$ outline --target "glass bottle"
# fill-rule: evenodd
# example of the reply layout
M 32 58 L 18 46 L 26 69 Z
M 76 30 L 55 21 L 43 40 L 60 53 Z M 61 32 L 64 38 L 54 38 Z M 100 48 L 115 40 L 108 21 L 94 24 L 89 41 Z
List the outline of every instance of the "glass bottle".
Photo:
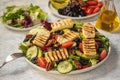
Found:
M 119 17 L 118 17 L 114 4 L 114 0 L 105 0 L 105 2 L 103 6 L 99 16 L 96 23 L 96 27 L 103 30 L 108 32 L 112 32 L 119 29 L 120 25 Z

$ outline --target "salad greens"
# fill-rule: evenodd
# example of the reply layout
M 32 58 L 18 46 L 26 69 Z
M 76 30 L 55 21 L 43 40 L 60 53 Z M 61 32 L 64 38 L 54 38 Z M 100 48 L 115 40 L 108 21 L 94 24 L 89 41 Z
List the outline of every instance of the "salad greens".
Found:
M 43 26 L 48 26 L 48 23 L 50 27 L 50 23 L 49 22 L 45 22 L 47 25 L 41 26 L 37 28 L 30 30 L 28 34 L 26 35 L 25 39 L 21 44 L 20 42 L 19 48 L 26 56 L 26 58 L 30 60 L 33 63 L 47 70 L 47 71 L 51 70 L 55 70 L 63 74 L 65 74 L 72 71 L 79 70 L 93 66 L 97 65 L 102 60 L 107 56 L 109 49 L 110 44 L 108 38 L 101 34 L 97 31 L 95 31 L 95 37 L 93 38 L 95 42 L 94 41 L 95 50 L 96 54 L 90 56 L 85 54 L 84 52 L 83 45 L 84 44 L 83 42 L 85 39 L 84 35 L 81 29 L 83 29 L 84 23 L 75 21 L 73 21 L 74 23 L 72 28 L 66 28 L 56 31 L 53 32 L 51 29 L 51 31 Z M 66 37 L 65 34 L 68 33 L 69 33 L 69 35 L 73 35 L 71 34 L 75 32 L 75 33 L 79 33 L 78 34 L 76 38 L 70 41 L 63 43 L 60 44 L 57 40 L 58 39 L 62 36 Z M 33 42 L 36 41 L 40 44 L 43 44 L 46 38 L 44 35 L 47 34 L 47 36 L 50 32 L 50 35 L 46 42 L 43 46 L 38 46 L 38 45 Z M 37 10 L 38 7 L 36 6 L 37 7 L 33 7 L 29 10 Z M 88 40 L 87 44 L 91 43 Z M 72 31 L 72 33 L 70 33 L 68 32 Z M 88 51 L 90 55 L 90 53 L 93 53 Z M 88 26 L 90 24 L 89 22 Z M 89 46 L 86 47 L 90 47 L 90 45 Z M 42 39 L 40 38 L 43 37 Z M 93 45 L 92 47 L 93 50 Z M 52 22 L 51 24 L 53 24 Z M 41 34 L 43 35 L 40 35 Z M 92 45 L 94 44 L 91 44 Z
M 41 20 L 46 20 L 47 14 L 47 13 L 42 10 L 39 6 L 31 4 L 30 6 L 25 5 L 27 6 L 22 5 L 24 6 L 17 6 L 15 5 L 6 7 L 6 11 L 3 15 L 2 18 L 2 22 L 16 28 L 26 28 L 31 27 L 35 25 L 40 23 Z
M 100 39 L 101 40 L 100 44 L 101 43 L 100 51 L 104 49 L 107 49 L 105 50 L 109 51 L 109 45 L 110 47 L 109 39 L 105 37 L 106 36 L 99 34 L 101 33 L 96 33 L 95 37 Z M 106 45 L 101 45 L 104 44 Z

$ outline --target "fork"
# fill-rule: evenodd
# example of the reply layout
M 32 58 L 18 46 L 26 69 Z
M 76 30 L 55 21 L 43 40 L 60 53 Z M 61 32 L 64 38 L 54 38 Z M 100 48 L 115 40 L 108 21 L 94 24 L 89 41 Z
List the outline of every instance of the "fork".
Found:
M 6 64 L 9 62 L 10 62 L 21 57 L 24 57 L 24 54 L 22 53 L 14 53 L 12 54 L 7 56 L 5 60 L 1 66 L 0 67 L 1 68 Z

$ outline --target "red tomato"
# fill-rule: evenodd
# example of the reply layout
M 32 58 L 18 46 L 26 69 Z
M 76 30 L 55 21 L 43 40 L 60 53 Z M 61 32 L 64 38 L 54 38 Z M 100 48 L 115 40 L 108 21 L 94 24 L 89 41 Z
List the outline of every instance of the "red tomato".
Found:
M 86 11 L 87 9 L 87 7 L 82 7 L 82 10 Z
M 94 13 L 92 14 L 96 13 L 101 9 L 98 7 L 96 7 L 93 11 L 92 13 Z
M 79 48 L 82 53 L 83 51 L 83 47 L 82 43 L 79 43 Z
M 93 6 L 98 4 L 98 1 L 92 0 L 86 2 L 88 6 Z
M 102 2 L 98 2 L 97 6 L 101 8 L 103 5 L 103 3 Z
M 95 9 L 97 7 L 95 6 L 89 6 L 89 8 Z
M 88 15 L 92 14 L 92 13 L 94 9 L 90 7 L 88 7 L 86 11 L 87 16 Z
M 38 57 L 37 62 L 38 60 L 38 65 L 43 68 L 46 68 L 47 63 L 46 59 L 42 57 Z
M 75 43 L 72 41 L 64 43 L 62 45 L 63 48 L 69 48 Z
M 33 35 L 31 34 L 26 34 L 26 39 L 30 39 Z
M 107 51 L 104 49 L 100 54 L 99 60 L 101 61 L 102 60 L 107 56 Z

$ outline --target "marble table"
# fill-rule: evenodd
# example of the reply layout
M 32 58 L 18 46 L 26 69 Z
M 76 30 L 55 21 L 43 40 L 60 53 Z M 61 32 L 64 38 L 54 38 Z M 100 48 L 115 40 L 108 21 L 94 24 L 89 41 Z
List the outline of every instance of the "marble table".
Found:
M 101 32 L 105 35 L 110 39 L 111 43 L 111 52 L 109 57 L 105 62 L 105 63 L 100 66 L 99 67 L 95 69 L 84 73 L 72 75 L 59 75 L 51 74 L 40 71 L 37 70 L 33 68 L 26 62 L 24 58 L 21 58 L 14 61 L 6 65 L 1 69 L 0 70 L 0 80 L 120 80 L 120 32 L 109 34 L 111 33 Z M 14 52 L 19 52 L 18 47 L 19 43 L 23 40 L 25 35 L 28 32 L 22 31 L 23 32 L 11 30 L 6 28 L 1 22 L 0 24 L 0 66 L 4 60 L 5 59 L 7 55 L 11 54 Z M 26 4 L 31 3 L 39 5 L 43 9 L 47 12 L 48 12 L 48 20 L 54 22 L 60 19 L 51 14 L 48 8 L 48 0 L 0 0 L 0 15 L 3 11 L 3 8 L 5 8 L 5 6 L 13 4 Z M 116 9 L 119 16 L 120 18 L 120 10 L 119 6 L 120 4 L 120 0 L 114 0 L 115 2 Z M 97 16 L 94 17 L 87 20 L 82 20 L 80 21 L 86 22 L 90 22 L 95 23 Z

